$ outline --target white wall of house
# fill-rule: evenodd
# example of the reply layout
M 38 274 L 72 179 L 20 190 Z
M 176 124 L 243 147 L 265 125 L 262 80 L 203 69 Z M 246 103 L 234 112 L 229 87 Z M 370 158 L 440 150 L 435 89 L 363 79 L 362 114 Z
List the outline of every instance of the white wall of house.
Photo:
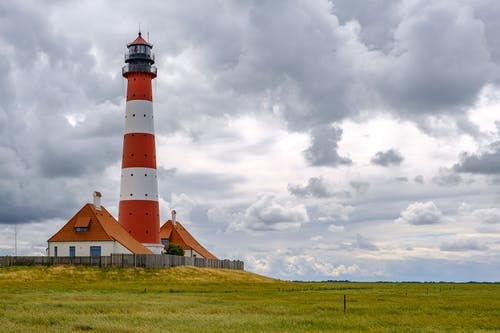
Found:
M 192 249 L 187 249 L 186 251 L 185 249 L 184 256 L 189 257 L 190 257 L 205 258 L 194 250 Z
M 48 242 L 48 256 L 54 256 L 55 252 L 55 248 L 57 245 L 57 256 L 70 256 L 70 246 L 75 246 L 75 256 L 90 256 L 90 246 L 101 246 L 101 256 L 108 256 L 113 253 L 131 254 L 132 252 L 125 248 L 123 245 L 116 241 L 80 241 L 78 242 Z

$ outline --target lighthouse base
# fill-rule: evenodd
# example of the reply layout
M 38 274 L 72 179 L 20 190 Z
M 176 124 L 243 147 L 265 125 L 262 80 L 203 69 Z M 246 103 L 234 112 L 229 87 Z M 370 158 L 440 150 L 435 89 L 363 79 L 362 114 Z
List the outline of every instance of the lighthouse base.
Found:
M 164 245 L 160 243 L 161 244 L 153 244 L 147 243 L 143 243 L 141 244 L 150 250 L 155 254 L 162 254 L 162 253 L 164 250 Z

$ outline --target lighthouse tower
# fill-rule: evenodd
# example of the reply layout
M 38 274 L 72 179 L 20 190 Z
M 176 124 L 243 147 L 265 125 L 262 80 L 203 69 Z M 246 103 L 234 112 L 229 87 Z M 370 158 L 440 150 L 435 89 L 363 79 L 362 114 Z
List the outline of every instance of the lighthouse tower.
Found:
M 151 50 L 153 46 L 144 39 L 139 31 L 138 37 L 134 41 L 127 45 L 128 50 L 125 55 L 125 65 L 122 69 L 122 74 L 127 80 L 127 91 L 121 177 L 119 212 L 119 222 L 134 238 L 154 252 L 159 254 L 163 247 L 160 241 L 160 235 L 157 172 L 156 167 L 156 156 L 152 94 L 152 81 L 157 75 L 157 70 L 154 65 L 154 55 Z

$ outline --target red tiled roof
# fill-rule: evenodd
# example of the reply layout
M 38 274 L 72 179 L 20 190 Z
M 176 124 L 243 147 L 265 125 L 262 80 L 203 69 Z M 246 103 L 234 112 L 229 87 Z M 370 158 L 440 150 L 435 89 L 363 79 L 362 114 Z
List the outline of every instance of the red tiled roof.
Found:
M 191 249 L 195 251 L 205 258 L 210 259 L 218 259 L 200 244 L 181 224 L 177 221 L 175 225 L 173 224 L 172 220 L 168 220 L 160 229 L 160 238 L 165 238 L 169 239 L 169 242 L 174 243 L 180 245 L 185 249 Z
M 118 242 L 133 253 L 138 254 L 152 254 L 153 252 L 134 239 L 102 205 L 101 210 L 97 210 L 93 204 L 87 204 L 79 210 L 61 229 L 48 240 L 48 242 L 90 241 L 110 241 L 114 240 Z M 74 227 L 88 227 L 88 231 L 76 232 Z
M 153 46 L 145 40 L 142 36 L 141 32 L 139 32 L 138 35 L 138 37 L 132 42 L 128 44 L 128 46 L 133 45 L 144 45 Z
M 160 229 L 160 238 L 163 238 L 170 239 L 173 229 L 174 229 L 173 224 L 171 220 L 168 220 Z
M 91 218 L 87 216 L 84 217 L 82 216 L 76 218 L 76 221 L 74 225 L 75 229 L 77 227 L 87 227 L 88 229 L 91 219 Z

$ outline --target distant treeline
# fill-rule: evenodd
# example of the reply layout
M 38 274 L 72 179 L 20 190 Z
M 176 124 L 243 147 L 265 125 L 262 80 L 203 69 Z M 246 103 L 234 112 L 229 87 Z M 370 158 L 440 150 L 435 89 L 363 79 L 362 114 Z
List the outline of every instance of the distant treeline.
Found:
M 500 281 L 475 281 L 461 282 L 439 281 L 368 281 L 362 282 L 358 281 L 342 280 L 332 280 L 310 281 L 294 280 L 291 282 L 312 283 L 378 283 L 382 284 L 387 283 L 413 284 L 500 284 Z

